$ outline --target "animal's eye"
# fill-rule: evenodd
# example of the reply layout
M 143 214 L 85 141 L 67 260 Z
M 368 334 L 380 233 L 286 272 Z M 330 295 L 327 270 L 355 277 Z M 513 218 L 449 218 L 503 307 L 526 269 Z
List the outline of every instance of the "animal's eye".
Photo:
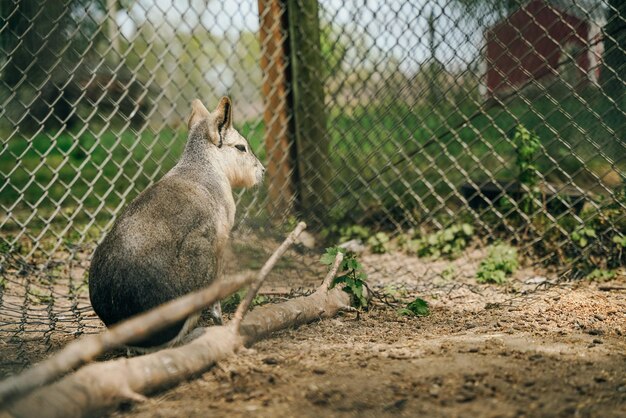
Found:
M 239 145 L 235 145 L 235 148 L 242 152 L 246 152 L 246 148 L 245 145 L 241 145 L 237 144 Z

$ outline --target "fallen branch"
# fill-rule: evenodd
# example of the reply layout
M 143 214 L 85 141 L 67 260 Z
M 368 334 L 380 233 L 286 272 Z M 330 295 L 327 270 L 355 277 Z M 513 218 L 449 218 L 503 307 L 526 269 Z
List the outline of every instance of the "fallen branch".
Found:
M 48 359 L 36 365 L 19 375 L 0 382 L 0 405 L 32 390 L 48 383 L 68 372 L 94 360 L 97 356 L 167 327 L 205 308 L 237 291 L 251 282 L 251 277 L 246 277 L 242 280 L 230 282 L 221 281 L 216 282 L 206 288 L 166 303 L 156 308 L 114 326 L 100 334 L 83 337 L 71 343 L 59 352 Z M 300 223 L 270 257 L 255 279 L 254 284 L 261 283 L 278 260 L 306 226 L 304 223 Z
M 228 325 L 207 328 L 201 336 L 184 346 L 165 350 L 138 357 L 91 364 L 47 387 L 38 389 L 8 407 L 7 413 L 15 417 L 77 417 L 101 413 L 124 402 L 145 400 L 144 395 L 175 384 L 205 371 L 213 364 L 275 331 L 333 316 L 340 311 L 350 308 L 350 295 L 338 287 L 329 290 L 326 279 L 321 287 L 311 295 L 294 299 L 284 303 L 259 307 L 248 313 L 240 323 L 238 332 L 232 321 Z

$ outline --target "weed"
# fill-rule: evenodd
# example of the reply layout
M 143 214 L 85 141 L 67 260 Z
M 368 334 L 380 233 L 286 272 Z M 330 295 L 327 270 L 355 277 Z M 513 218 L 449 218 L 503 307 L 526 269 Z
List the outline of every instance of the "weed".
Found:
M 490 283 L 503 284 L 508 276 L 515 272 L 519 266 L 516 249 L 506 244 L 498 244 L 491 247 L 486 258 L 481 261 L 477 274 L 477 281 L 480 283 Z
M 537 151 L 541 149 L 541 143 L 538 136 L 524 127 L 524 125 L 520 124 L 516 126 L 513 141 L 516 147 L 516 164 L 518 168 L 518 182 L 526 188 L 524 196 L 521 200 L 520 205 L 524 213 L 529 214 L 533 213 L 538 206 L 538 200 L 537 198 L 540 193 L 538 185 L 539 181 L 538 168 L 535 163 Z
M 570 237 L 576 244 L 582 248 L 586 247 L 591 240 L 597 238 L 596 230 L 591 227 L 586 226 L 578 229 L 572 233 Z
M 418 297 L 414 300 L 406 305 L 406 307 L 399 310 L 398 313 L 404 316 L 429 316 L 430 312 L 429 304 L 424 300 Z
M 258 306 L 266 304 L 270 302 L 270 298 L 264 295 L 258 295 L 258 294 L 253 298 L 252 302 L 252 306 Z
M 448 257 L 453 257 L 465 249 L 474 234 L 474 228 L 466 223 L 457 225 L 453 225 L 443 230 L 436 232 L 425 237 L 414 240 L 408 241 L 405 247 L 411 252 L 416 252 L 419 257 L 427 257 L 438 258 L 443 256 Z
M 8 236 L 5 238 L 0 237 L 0 254 L 8 254 L 12 251 L 12 247 L 13 247 L 10 243 L 11 239 L 12 241 L 12 236 Z
M 367 239 L 367 243 L 372 251 L 377 254 L 383 254 L 389 252 L 389 246 L 390 240 L 389 235 L 383 232 L 379 232 Z
M 232 294 L 223 300 L 221 302 L 222 311 L 225 313 L 234 313 L 241 302 L 245 297 L 247 290 L 245 289 L 240 289 L 240 290 Z M 259 306 L 270 302 L 270 298 L 264 295 L 257 295 L 252 299 L 251 307 L 255 306 Z
M 322 229 L 320 234 L 323 240 L 327 242 L 337 242 L 342 243 L 356 239 L 364 243 L 372 236 L 371 230 L 367 227 L 360 225 L 354 225 L 340 226 L 341 221 L 337 221 L 336 223 L 332 223 L 327 227 Z
M 614 235 L 611 241 L 617 245 L 617 247 L 622 249 L 626 248 L 626 236 L 624 236 Z
M 236 311 L 237 307 L 245 295 L 247 290 L 241 288 L 240 290 L 232 294 L 221 301 L 221 305 L 223 313 L 233 313 Z
M 369 301 L 364 295 L 365 283 L 367 276 L 361 264 L 357 259 L 355 254 L 338 247 L 331 247 L 326 249 L 325 255 L 324 253 L 320 259 L 320 262 L 328 266 L 332 265 L 338 252 L 344 253 L 344 258 L 338 271 L 345 271 L 346 273 L 336 277 L 333 281 L 331 288 L 339 284 L 343 284 L 343 290 L 352 296 L 352 302 L 355 307 L 360 308 L 367 308 Z

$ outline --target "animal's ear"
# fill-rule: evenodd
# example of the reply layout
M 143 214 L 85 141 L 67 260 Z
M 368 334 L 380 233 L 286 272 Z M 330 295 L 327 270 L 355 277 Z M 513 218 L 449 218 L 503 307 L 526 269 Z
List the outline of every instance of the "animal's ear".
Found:
M 226 130 L 232 126 L 232 105 L 231 101 L 229 97 L 224 96 L 220 100 L 214 112 L 214 121 L 219 137 L 219 142 L 218 147 L 221 147 Z
M 209 117 L 210 113 L 202 103 L 199 99 L 194 99 L 191 104 L 192 109 L 188 121 L 188 128 L 190 131 L 192 127 L 201 120 Z

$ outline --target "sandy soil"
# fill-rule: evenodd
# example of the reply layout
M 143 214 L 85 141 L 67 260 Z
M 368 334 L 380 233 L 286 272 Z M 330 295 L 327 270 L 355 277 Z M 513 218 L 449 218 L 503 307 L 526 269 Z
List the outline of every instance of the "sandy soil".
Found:
M 396 308 L 378 301 L 369 312 L 359 315 L 350 314 L 280 333 L 236 357 L 221 363 L 195 380 L 154 396 L 148 402 L 114 413 L 116 417 L 192 416 L 312 416 L 543 417 L 626 417 L 626 293 L 622 291 L 601 291 L 595 283 L 556 284 L 529 268 L 519 271 L 507 286 L 477 285 L 473 277 L 478 262 L 485 252 L 474 249 L 455 261 L 428 262 L 399 254 L 364 256 L 363 260 L 369 271 L 371 286 L 406 300 L 417 295 L 431 302 L 432 315 L 421 318 L 399 317 Z M 622 276 L 612 284 L 624 285 Z
M 240 354 L 211 368 L 196 379 L 153 395 L 146 403 L 122 407 L 111 415 L 116 417 L 301 416 L 548 417 L 626 417 L 626 290 L 601 290 L 597 282 L 558 282 L 552 273 L 524 267 L 504 286 L 478 285 L 473 277 L 485 250 L 471 248 L 455 261 L 427 261 L 397 253 L 381 255 L 362 255 L 372 289 L 388 295 L 386 303 L 377 298 L 369 311 L 358 315 L 351 313 L 279 333 Z M 300 293 L 317 286 L 324 270 L 295 248 L 272 276 L 262 291 L 277 303 L 295 289 Z M 16 354 L 33 362 L 47 354 L 41 340 L 20 338 L 18 351 L 12 339 L 1 340 L 0 358 L 7 359 Z M 397 312 L 400 304 L 418 296 L 430 302 L 431 316 L 416 318 L 401 317 Z M 54 350 L 73 337 L 54 334 L 45 341 Z M 2 375 L 15 371 L 14 363 L 2 360 Z M 615 280 L 601 285 L 626 286 L 623 271 Z M 266 254 L 249 254 L 249 259 L 261 264 Z M 97 328 L 92 317 L 83 324 Z

